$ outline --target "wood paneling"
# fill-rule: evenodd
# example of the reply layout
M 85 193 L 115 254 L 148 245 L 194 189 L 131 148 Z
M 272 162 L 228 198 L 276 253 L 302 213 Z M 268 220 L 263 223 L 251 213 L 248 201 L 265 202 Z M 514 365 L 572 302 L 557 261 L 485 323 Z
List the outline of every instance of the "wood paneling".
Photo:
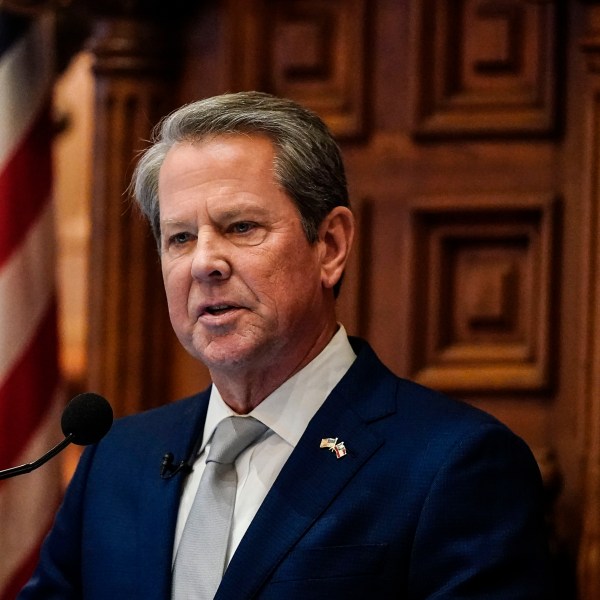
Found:
M 109 399 L 117 415 L 128 414 L 164 403 L 168 374 L 164 367 L 169 326 L 155 244 L 148 227 L 130 205 L 126 192 L 131 175 L 135 156 L 143 147 L 153 125 L 171 106 L 169 88 L 176 70 L 175 54 L 164 29 L 157 23 L 116 18 L 99 21 L 91 46 L 96 84 L 94 162 L 92 211 L 90 299 L 89 303 L 90 317 L 88 341 L 89 364 L 88 387 Z
M 109 44 L 113 55 L 97 68 L 97 124 L 90 352 L 91 386 L 119 397 L 121 412 L 133 412 L 197 389 L 192 359 L 171 352 L 172 338 L 165 345 L 166 315 L 156 259 L 146 228 L 124 209 L 122 198 L 133 156 L 154 121 L 182 94 L 186 99 L 238 89 L 258 89 L 293 98 L 318 111 L 342 142 L 360 230 L 340 300 L 340 316 L 350 331 L 367 337 L 387 364 L 398 373 L 452 393 L 497 415 L 535 447 L 553 499 L 562 485 L 557 514 L 557 547 L 566 541 L 570 561 L 577 555 L 584 495 L 587 500 L 579 576 L 585 599 L 600 597 L 600 414 L 599 245 L 600 99 L 597 8 L 583 8 L 577 0 L 567 2 L 573 18 L 559 35 L 560 3 L 541 0 L 224 0 L 201 5 L 209 23 L 190 20 L 183 73 L 177 86 L 170 86 L 167 68 L 157 69 L 141 60 L 144 45 L 157 44 L 165 32 L 157 23 L 150 36 L 130 31 L 138 62 L 119 56 L 120 48 L 131 49 L 131 42 Z M 589 74 L 584 80 L 578 34 L 591 16 L 586 44 Z M 557 54 L 569 54 L 568 77 L 557 77 Z M 558 588 L 564 600 L 575 597 L 567 575 Z M 110 28 L 105 35 L 117 43 L 120 35 Z M 557 97 L 565 97 L 567 112 L 563 115 Z M 562 138 L 555 124 L 566 123 Z M 557 572 L 570 566 L 562 558 Z
M 590 8 L 588 18 L 589 27 L 586 36 L 582 43 L 582 48 L 586 55 L 588 72 L 585 90 L 586 135 L 584 173 L 585 220 L 583 257 L 584 292 L 581 299 L 582 321 L 580 354 L 583 366 L 577 392 L 580 398 L 584 420 L 584 446 L 585 472 L 582 537 L 579 556 L 579 576 L 580 596 L 581 600 L 590 600 L 600 598 L 600 176 L 600 8 Z
M 406 238 L 409 244 L 407 257 L 409 289 L 406 294 L 412 326 L 409 333 L 411 352 L 407 371 L 410 377 L 424 384 L 455 393 L 477 392 L 487 394 L 502 391 L 544 391 L 549 384 L 551 276 L 552 272 L 553 220 L 552 199 L 546 197 L 484 194 L 455 196 L 423 197 L 408 201 L 403 208 L 408 211 Z
M 555 4 L 548 2 L 531 2 L 523 0 L 425 0 L 414 4 L 414 27 L 413 36 L 416 52 L 412 81 L 414 85 L 413 114 L 413 132 L 421 136 L 466 136 L 547 134 L 555 130 L 556 108 Z
M 360 136 L 365 133 L 366 55 L 367 49 L 367 0 L 332 0 L 325 2 L 314 0 L 230 0 L 228 6 L 231 23 L 232 85 L 234 89 L 258 89 L 286 97 L 293 98 L 319 113 L 338 137 L 347 138 Z

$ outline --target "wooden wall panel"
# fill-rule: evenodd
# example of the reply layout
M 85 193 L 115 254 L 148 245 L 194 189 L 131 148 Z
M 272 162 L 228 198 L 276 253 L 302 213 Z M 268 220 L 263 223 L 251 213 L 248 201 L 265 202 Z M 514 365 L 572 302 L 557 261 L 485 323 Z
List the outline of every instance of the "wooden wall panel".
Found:
M 554 130 L 556 118 L 556 5 L 550 2 L 531 2 L 523 0 L 425 0 L 414 4 L 414 20 L 413 37 L 416 57 L 412 80 L 414 87 L 413 110 L 413 133 L 422 136 L 466 136 L 548 134 Z
M 166 342 L 171 334 L 155 243 L 146 224 L 130 205 L 126 194 L 136 154 L 142 149 L 154 123 L 171 108 L 168 90 L 175 74 L 176 55 L 166 29 L 155 23 L 124 18 L 99 20 L 91 45 L 96 83 L 92 225 L 90 248 L 89 308 L 90 316 L 88 341 L 89 369 L 87 384 L 89 389 L 104 395 L 110 400 L 117 417 L 165 403 L 168 375 L 164 367 L 166 360 Z
M 600 597 L 600 7 L 589 8 L 587 34 L 580 45 L 585 54 L 588 70 L 584 94 L 585 106 L 585 118 L 584 207 L 585 227 L 582 233 L 584 241 L 581 265 L 584 282 L 581 306 L 583 316 L 580 343 L 581 371 L 576 392 L 579 397 L 584 427 L 584 444 L 583 453 L 585 474 L 582 536 L 579 555 L 579 583 L 581 600 L 594 600 Z
M 448 391 L 494 413 L 533 445 L 546 449 L 541 462 L 554 493 L 563 477 L 563 524 L 572 547 L 577 545 L 581 494 L 578 440 L 580 422 L 597 423 L 586 427 L 589 535 L 584 536 L 582 581 L 596 577 L 600 524 L 595 511 L 600 485 L 597 384 L 598 311 L 597 204 L 597 150 L 586 168 L 589 178 L 585 274 L 573 252 L 581 229 L 578 106 L 570 109 L 569 146 L 555 136 L 557 117 L 557 15 L 561 3 L 539 0 L 226 0 L 198 5 L 199 14 L 190 21 L 183 75 L 177 87 L 168 85 L 165 73 L 103 73 L 98 79 L 99 166 L 96 175 L 96 256 L 92 277 L 97 295 L 92 313 L 101 334 L 94 337 L 89 356 L 102 381 L 124 392 L 124 412 L 161 402 L 163 378 L 182 383 L 176 396 L 199 388 L 189 375 L 198 366 L 161 343 L 162 329 L 144 330 L 144 338 L 126 326 L 142 327 L 161 311 L 157 297 L 131 315 L 127 299 L 150 296 L 149 269 L 157 269 L 154 256 L 141 250 L 141 235 L 127 213 L 119 226 L 123 174 L 131 164 L 132 134 L 147 137 L 146 125 L 179 96 L 188 100 L 229 90 L 258 89 L 294 98 L 319 112 L 341 140 L 361 230 L 340 298 L 340 316 L 351 332 L 366 336 L 386 363 L 396 372 Z M 580 309 L 565 301 L 555 312 L 551 299 L 557 286 L 560 300 L 578 298 L 580 277 L 587 277 L 586 316 L 579 323 Z M 580 357 L 574 350 L 579 324 L 584 325 Z M 594 108 L 598 97 L 596 82 L 585 99 Z M 566 217 L 564 222 L 555 217 L 555 197 Z M 576 82 L 580 75 L 576 67 L 569 74 Z M 585 369 L 580 390 L 574 383 Z M 586 416 L 573 415 L 581 405 Z M 405 100 L 412 89 L 412 108 Z
M 314 0 L 230 0 L 229 5 L 232 87 L 236 89 L 258 89 L 297 100 L 320 114 L 338 137 L 347 139 L 365 134 L 366 61 L 367 41 L 367 0 L 332 0 L 325 2 Z
M 409 330 L 411 353 L 408 371 L 410 377 L 424 384 L 455 393 L 513 391 L 543 391 L 549 385 L 550 329 L 550 311 L 553 237 L 553 201 L 547 197 L 483 194 L 479 196 L 461 195 L 417 198 L 406 203 L 409 247 L 406 259 L 409 266 L 408 286 L 409 321 L 415 325 Z

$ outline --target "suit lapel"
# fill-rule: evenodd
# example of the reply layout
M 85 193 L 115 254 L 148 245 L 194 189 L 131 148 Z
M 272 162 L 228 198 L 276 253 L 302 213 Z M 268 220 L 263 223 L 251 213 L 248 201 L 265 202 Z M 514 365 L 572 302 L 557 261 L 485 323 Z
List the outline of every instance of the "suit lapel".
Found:
M 354 364 L 311 421 L 266 498 L 237 549 L 225 574 L 215 600 L 237 597 L 250 598 L 254 596 L 275 568 L 374 453 L 378 451 L 384 442 L 369 429 L 369 422 L 383 417 L 395 410 L 393 390 L 389 389 L 395 382 L 368 347 L 362 347 Z M 326 437 L 336 437 L 345 442 L 347 455 L 339 459 L 329 450 L 320 448 L 320 440 Z M 380 388 L 378 393 L 373 392 L 373 388 Z
M 180 409 L 175 408 L 174 416 L 165 418 L 163 427 L 155 438 L 148 440 L 147 455 L 151 458 L 145 461 L 140 479 L 139 538 L 139 549 L 138 580 L 140 584 L 140 598 L 147 600 L 154 598 L 170 598 L 172 550 L 181 491 L 185 475 L 180 473 L 164 480 L 159 473 L 163 455 L 168 451 L 173 452 L 175 464 L 190 456 L 198 436 L 201 434 L 206 415 L 209 393 L 205 392 L 184 402 Z

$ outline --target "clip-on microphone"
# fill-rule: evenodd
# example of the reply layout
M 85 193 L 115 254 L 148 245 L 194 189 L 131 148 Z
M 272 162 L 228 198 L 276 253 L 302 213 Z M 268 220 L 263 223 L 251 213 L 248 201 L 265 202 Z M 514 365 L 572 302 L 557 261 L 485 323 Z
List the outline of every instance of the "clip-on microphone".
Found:
M 177 465 L 173 465 L 174 456 L 170 451 L 164 455 L 161 464 L 160 473 L 161 479 L 169 479 L 181 471 L 185 475 L 191 473 L 193 469 L 192 464 L 190 464 L 190 458 L 183 460 Z M 191 457 L 195 456 L 194 452 Z

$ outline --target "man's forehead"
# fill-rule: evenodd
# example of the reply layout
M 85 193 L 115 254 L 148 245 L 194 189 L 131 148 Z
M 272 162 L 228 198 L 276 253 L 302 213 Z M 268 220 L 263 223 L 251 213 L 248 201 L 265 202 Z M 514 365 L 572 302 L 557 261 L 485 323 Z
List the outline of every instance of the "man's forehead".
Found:
M 263 203 L 258 200 L 254 201 L 250 200 L 242 200 L 222 198 L 214 198 L 213 202 L 209 201 L 207 208 L 210 214 L 224 220 L 233 220 L 240 217 L 249 218 L 267 217 L 272 211 L 269 203 Z M 183 224 L 185 220 L 175 216 L 165 215 L 160 221 L 165 224 Z
M 174 143 L 166 152 L 165 158 L 182 149 L 191 149 L 200 150 L 209 147 L 222 147 L 243 146 L 247 148 L 256 148 L 261 147 L 263 151 L 268 149 L 273 156 L 276 152 L 276 146 L 271 138 L 265 134 L 258 132 L 254 133 L 236 132 L 223 132 L 223 133 L 200 135 L 202 136 L 185 138 Z

